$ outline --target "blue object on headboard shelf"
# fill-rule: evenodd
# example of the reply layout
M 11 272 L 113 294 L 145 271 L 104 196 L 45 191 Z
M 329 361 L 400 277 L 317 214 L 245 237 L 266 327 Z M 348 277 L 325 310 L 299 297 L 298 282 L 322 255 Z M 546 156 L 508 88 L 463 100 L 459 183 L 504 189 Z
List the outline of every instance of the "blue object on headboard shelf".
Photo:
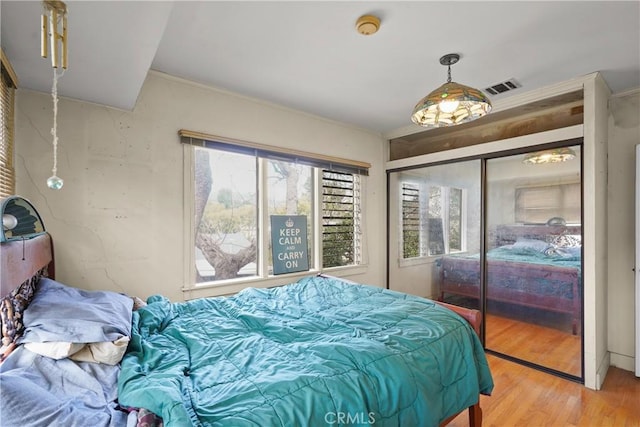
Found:
M 35 207 L 27 200 L 19 196 L 10 196 L 1 200 L 0 209 L 0 213 L 2 216 L 2 228 L 0 234 L 0 243 L 26 239 L 30 239 L 45 233 L 44 225 Z

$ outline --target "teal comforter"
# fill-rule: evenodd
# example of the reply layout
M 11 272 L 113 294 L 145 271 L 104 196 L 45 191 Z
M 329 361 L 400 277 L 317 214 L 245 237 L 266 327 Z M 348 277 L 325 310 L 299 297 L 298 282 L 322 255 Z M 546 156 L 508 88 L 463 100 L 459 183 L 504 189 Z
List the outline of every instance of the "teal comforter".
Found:
M 317 276 L 305 278 L 294 284 L 270 289 L 248 288 L 231 297 L 208 298 L 173 304 L 162 296 L 149 297 L 147 306 L 133 313 L 132 341 L 122 362 L 119 384 L 119 404 L 149 409 L 163 418 L 166 426 L 312 426 L 335 425 L 432 426 L 478 401 L 479 393 L 491 394 L 493 383 L 482 346 L 474 332 L 462 318 L 429 300 L 370 286 L 352 284 L 333 278 Z

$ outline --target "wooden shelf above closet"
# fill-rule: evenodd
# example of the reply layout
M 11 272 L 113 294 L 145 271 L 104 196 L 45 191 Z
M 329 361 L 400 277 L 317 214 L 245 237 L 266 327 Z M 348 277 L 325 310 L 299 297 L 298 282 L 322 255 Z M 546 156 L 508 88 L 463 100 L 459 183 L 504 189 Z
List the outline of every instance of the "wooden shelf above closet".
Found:
M 489 142 L 561 128 L 583 123 L 583 112 L 584 108 L 583 89 L 501 111 L 489 114 L 481 119 L 454 127 L 432 129 L 396 138 L 390 139 L 390 160 L 396 160 Z

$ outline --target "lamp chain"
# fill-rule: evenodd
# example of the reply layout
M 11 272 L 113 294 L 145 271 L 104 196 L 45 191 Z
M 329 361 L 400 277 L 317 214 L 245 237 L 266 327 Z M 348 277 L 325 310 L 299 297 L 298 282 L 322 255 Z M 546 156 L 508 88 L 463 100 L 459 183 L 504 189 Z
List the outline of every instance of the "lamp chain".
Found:
M 448 64 L 448 72 L 447 83 L 451 83 L 451 64 Z
M 56 69 L 57 68 L 53 68 L 53 84 L 52 88 L 53 108 L 53 126 L 51 130 L 51 133 L 53 137 L 53 165 L 52 172 L 53 176 L 57 176 L 57 148 L 58 144 L 57 127 L 58 100 L 57 84 L 58 80 L 64 73 L 64 68 L 59 74 Z

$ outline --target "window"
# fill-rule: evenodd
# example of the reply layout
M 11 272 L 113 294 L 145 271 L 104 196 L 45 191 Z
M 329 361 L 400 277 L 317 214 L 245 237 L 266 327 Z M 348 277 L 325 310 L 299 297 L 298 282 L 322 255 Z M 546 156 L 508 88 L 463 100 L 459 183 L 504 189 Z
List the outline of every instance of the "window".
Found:
M 313 223 L 312 219 L 313 197 L 313 167 L 283 160 L 266 160 L 267 170 L 267 185 L 266 191 L 268 202 L 268 215 L 302 215 L 307 217 L 307 240 L 309 248 L 307 255 L 309 266 L 312 266 L 313 254 Z M 269 274 L 273 273 L 273 266 L 271 246 L 271 239 L 266 239 L 270 245 L 267 253 Z
M 3 51 L 0 50 L 0 125 L 0 198 L 15 194 L 15 173 L 13 163 L 14 131 L 14 110 L 15 90 L 17 86 L 17 80 L 15 75 L 8 60 L 5 56 Z
M 449 192 L 448 197 L 448 228 L 447 226 L 448 234 L 447 238 L 448 244 L 448 252 L 459 252 L 463 250 L 462 241 L 462 227 L 463 223 L 462 212 L 462 208 L 463 198 L 462 189 L 456 188 L 448 188 Z
M 195 187 L 196 222 L 197 226 L 195 234 L 197 282 L 204 282 L 242 277 L 257 276 L 258 244 L 257 177 L 258 165 L 255 157 L 236 153 L 195 147 Z
M 271 277 L 274 272 L 271 247 L 270 218 L 274 215 L 306 216 L 309 270 L 318 270 L 325 268 L 360 265 L 361 261 L 360 216 L 362 170 L 311 158 L 259 148 L 214 141 L 189 139 L 193 152 L 193 173 L 188 179 L 192 180 L 194 199 L 194 235 L 195 283 L 213 283 L 237 279 L 256 279 Z
M 360 247 L 360 216 L 359 212 L 360 204 L 360 179 L 359 175 L 322 170 L 322 238 L 323 268 L 357 264 L 360 263 L 359 251 Z
M 557 217 L 561 217 L 568 223 L 577 224 L 581 224 L 581 188 L 580 183 L 571 183 L 567 184 L 545 185 L 515 188 L 515 218 L 516 222 L 531 224 L 545 224 L 550 218 Z
M 402 226 L 403 246 L 402 250 L 403 258 L 412 258 L 421 256 L 422 252 L 420 245 L 421 239 L 421 230 L 420 207 L 419 190 L 417 185 L 408 183 L 402 183 Z
M 412 258 L 445 254 L 464 250 L 462 237 L 464 232 L 463 204 L 464 190 L 459 188 L 403 182 L 401 186 L 402 201 L 401 206 L 402 250 L 403 258 Z

